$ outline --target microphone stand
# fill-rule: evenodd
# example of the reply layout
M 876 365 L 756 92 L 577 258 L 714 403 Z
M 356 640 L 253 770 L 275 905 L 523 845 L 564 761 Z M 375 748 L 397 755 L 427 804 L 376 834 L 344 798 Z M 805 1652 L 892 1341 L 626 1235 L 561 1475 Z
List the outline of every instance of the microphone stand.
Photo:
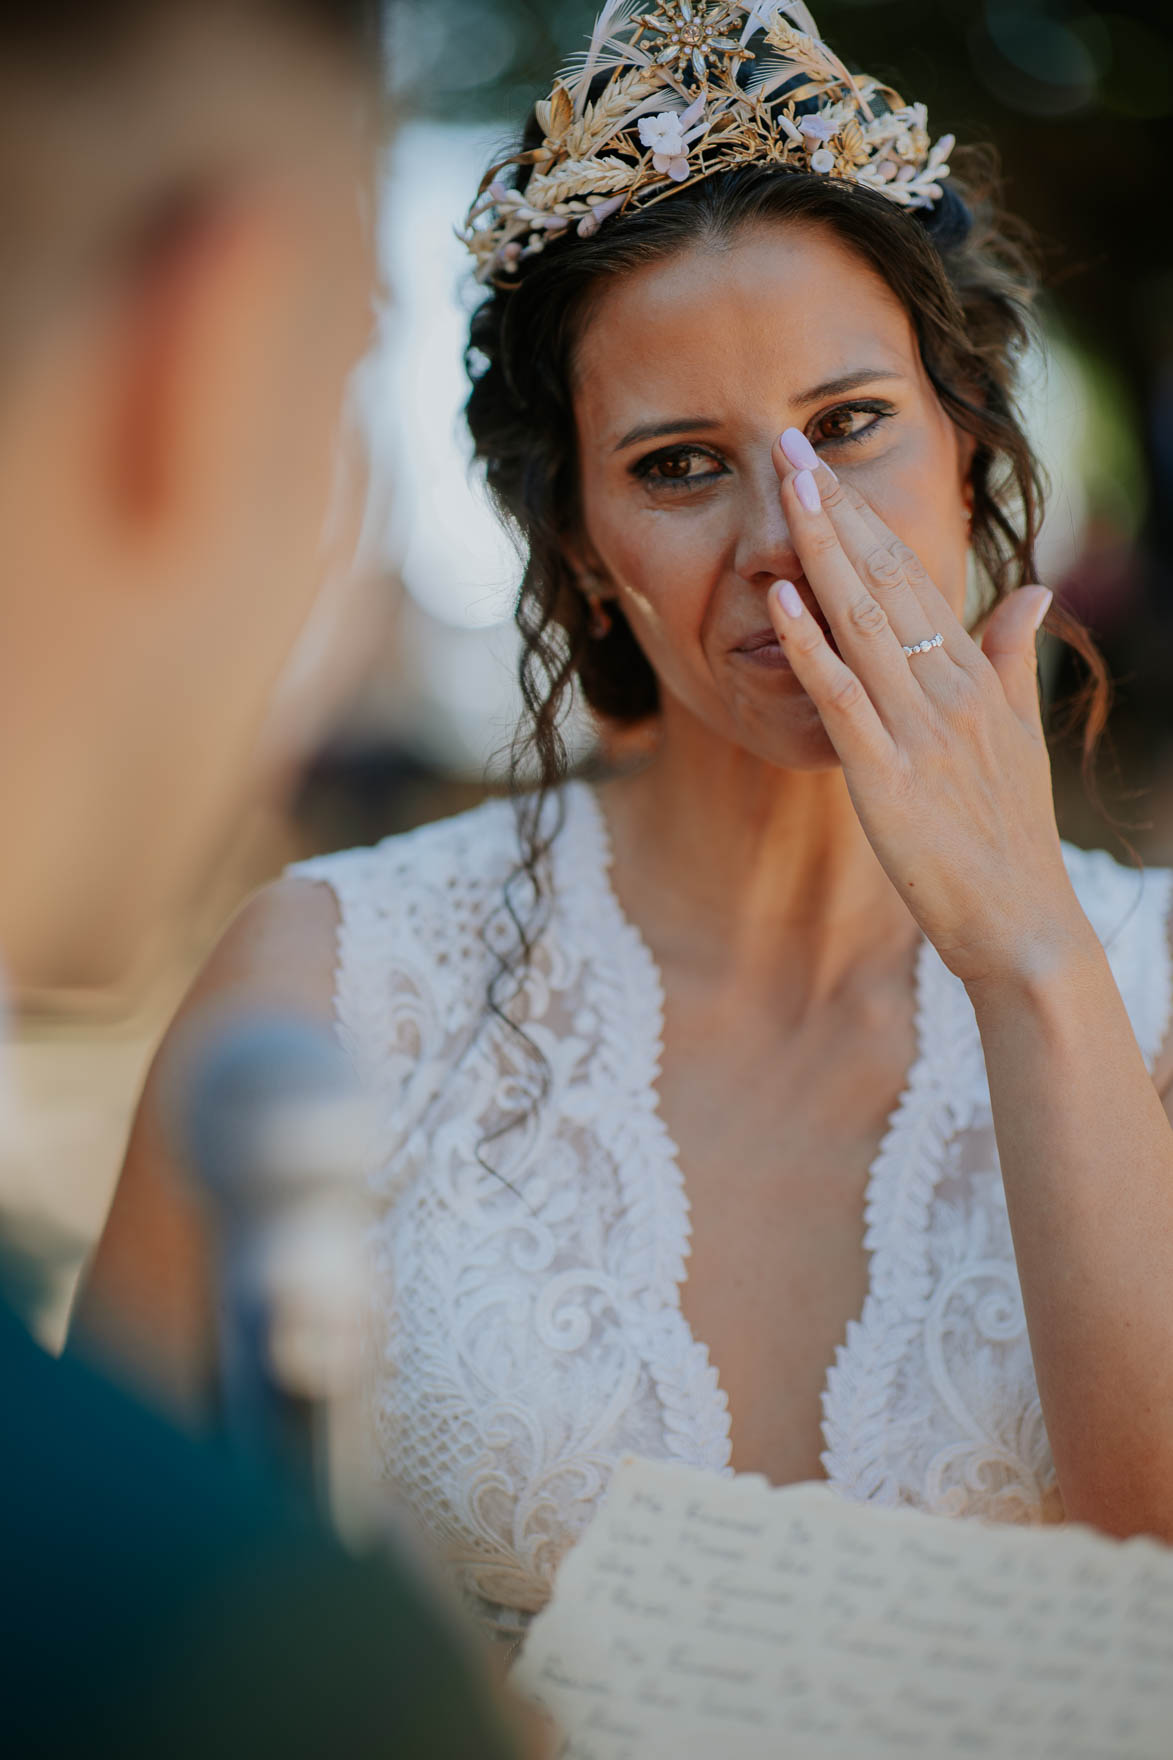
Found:
M 370 1120 L 353 1076 L 333 1039 L 316 1025 L 279 1016 L 247 1016 L 201 1030 L 194 1054 L 186 1058 L 174 1133 L 183 1157 L 210 1203 L 215 1241 L 220 1411 L 229 1441 L 280 1474 L 300 1480 L 348 1541 L 359 1544 L 373 1529 L 370 1458 L 359 1396 L 367 1280 L 365 1182 Z

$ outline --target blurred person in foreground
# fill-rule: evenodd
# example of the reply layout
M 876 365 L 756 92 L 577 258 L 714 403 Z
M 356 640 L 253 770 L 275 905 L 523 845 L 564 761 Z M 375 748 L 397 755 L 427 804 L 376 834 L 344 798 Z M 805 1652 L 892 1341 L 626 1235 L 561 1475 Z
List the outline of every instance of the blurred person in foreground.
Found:
M 90 0 L 6 15 L 0 30 L 0 718 L 0 946 L 12 989 L 114 979 L 199 877 L 242 800 L 268 698 L 315 596 L 347 380 L 369 337 L 374 276 L 370 230 L 379 102 L 377 9 L 371 0 Z M 407 1568 L 348 1558 L 292 1497 L 190 1440 L 76 1362 L 52 1363 L 30 1340 L 15 1314 L 20 1271 L 10 1252 L 0 1293 L 0 1360 L 5 1412 L 0 1478 L 0 1693 L 5 1754 L 165 1754 L 501 1756 L 511 1751 L 474 1662 Z

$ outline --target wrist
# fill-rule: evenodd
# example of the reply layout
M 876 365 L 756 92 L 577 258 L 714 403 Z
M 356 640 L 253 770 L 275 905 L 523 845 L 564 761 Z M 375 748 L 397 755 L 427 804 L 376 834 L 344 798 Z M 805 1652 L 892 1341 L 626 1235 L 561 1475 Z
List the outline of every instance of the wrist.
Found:
M 1003 947 L 982 964 L 981 972 L 965 979 L 965 987 L 979 1019 L 1006 1006 L 1060 1014 L 1071 1006 L 1088 985 L 1108 970 L 1104 949 L 1081 909 L 1073 916 L 1053 921 Z

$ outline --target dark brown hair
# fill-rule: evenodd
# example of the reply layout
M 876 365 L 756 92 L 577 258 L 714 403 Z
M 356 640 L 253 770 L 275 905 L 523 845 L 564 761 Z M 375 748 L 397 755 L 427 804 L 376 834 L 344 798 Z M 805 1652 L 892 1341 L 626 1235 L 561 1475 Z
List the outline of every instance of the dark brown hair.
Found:
M 972 546 L 987 593 L 983 612 L 1015 588 L 1037 579 L 1034 555 L 1044 496 L 1040 470 L 1014 403 L 1018 363 L 1029 342 L 1036 275 L 1027 234 L 997 209 L 993 155 L 973 149 L 956 155 L 957 173 L 932 211 L 915 214 L 852 182 L 766 165 L 715 173 L 651 207 L 607 220 L 593 237 L 564 236 L 521 264 L 517 274 L 493 288 L 473 316 L 467 358 L 472 387 L 466 411 L 495 505 L 523 542 L 526 563 L 515 614 L 524 642 L 519 672 L 525 712 L 512 753 L 515 783 L 537 768 L 537 788 L 517 792 L 522 856 L 507 905 L 518 934 L 517 960 L 505 961 L 492 1005 L 506 1006 L 508 979 L 523 970 L 541 921 L 542 867 L 559 816 L 546 810 L 550 795 L 568 771 L 563 728 L 576 684 L 589 706 L 614 723 L 631 726 L 656 714 L 658 681 L 617 605 L 606 637 L 591 640 L 588 608 L 566 549 L 580 518 L 571 374 L 574 350 L 597 296 L 615 277 L 696 245 L 724 245 L 746 226 L 804 224 L 832 231 L 888 284 L 909 314 L 927 374 L 947 415 L 972 441 Z M 1055 604 L 1047 627 L 1079 650 L 1089 673 L 1083 698 L 1085 754 L 1090 754 L 1107 715 L 1107 672 L 1087 632 Z

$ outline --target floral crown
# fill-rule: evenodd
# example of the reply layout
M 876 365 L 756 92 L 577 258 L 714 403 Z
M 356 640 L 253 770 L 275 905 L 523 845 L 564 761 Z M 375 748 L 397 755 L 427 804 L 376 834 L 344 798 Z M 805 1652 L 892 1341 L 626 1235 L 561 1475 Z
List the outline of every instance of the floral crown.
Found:
M 854 182 L 910 209 L 927 208 L 940 199 L 954 137 L 947 134 L 931 145 L 924 104 L 910 104 L 873 77 L 853 75 L 823 42 L 808 8 L 797 0 L 661 0 L 652 12 L 638 9 L 648 0 L 608 0 L 596 21 L 588 50 L 573 58 L 534 113 L 544 136 L 540 146 L 497 162 L 484 177 L 461 236 L 476 259 L 479 281 L 515 273 L 519 263 L 571 229 L 587 237 L 620 210 L 642 208 L 719 171 L 750 164 L 773 164 Z M 509 186 L 501 176 L 511 166 L 530 169 L 523 188 Z

